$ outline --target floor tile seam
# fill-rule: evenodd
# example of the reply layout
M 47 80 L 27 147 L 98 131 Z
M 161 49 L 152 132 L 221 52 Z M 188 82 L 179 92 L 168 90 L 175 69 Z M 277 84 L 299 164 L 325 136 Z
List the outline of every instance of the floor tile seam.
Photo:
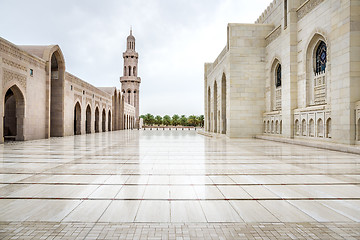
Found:
M 290 198 L 292 197 L 286 198 L 281 198 L 283 197 L 275 198 L 217 198 L 89 198 L 83 197 L 85 198 L 65 197 L 7 197 L 0 197 L 0 200 L 66 200 L 73 201 L 78 200 L 85 201 L 340 201 L 338 200 L 347 201 L 359 201 L 360 198 L 340 198 L 336 197 L 332 198 Z
M 351 182 L 347 183 L 291 183 L 287 184 L 279 183 L 243 183 L 239 184 L 235 183 L 207 183 L 201 184 L 203 183 L 195 184 L 173 184 L 149 183 L 145 184 L 139 183 L 140 184 L 134 183 L 79 183 L 61 182 L 63 183 L 52 182 L 48 183 L 44 182 L 0 182 L 0 184 L 9 185 L 44 185 L 67 186 L 166 186 L 175 187 L 180 186 L 178 187 L 185 186 L 224 186 L 237 186 L 241 187 L 244 186 L 248 187 L 255 186 L 356 186 L 360 185 L 360 182 L 352 183 Z
M 343 214 L 340 213 L 336 211 L 321 203 L 321 200 L 317 201 L 316 202 L 318 203 L 331 211 L 335 212 L 348 219 L 354 222 L 357 222 L 352 219 L 348 217 Z M 309 215 L 312 219 L 313 217 L 308 214 L 304 211 L 306 209 L 301 210 L 303 209 L 301 209 L 291 202 L 291 201 L 295 201 L 293 200 L 287 200 L 288 203 L 292 205 L 292 206 L 296 208 L 307 215 Z M 319 220 L 318 222 L 320 222 Z
M 81 162 L 77 163 L 65 162 L 51 162 L 53 161 L 45 162 L 31 162 L 27 161 L 23 162 L 19 161 L 8 161 L 4 160 L 6 161 L 2 161 L 2 163 L 13 164 L 48 164 L 54 165 L 58 164 L 59 166 L 64 165 L 106 165 L 110 164 L 115 165 L 166 165 L 180 165 L 179 163 L 146 163 L 142 162 L 136 163 L 128 163 L 126 162 L 122 163 L 118 163 L 110 161 L 105 163 L 93 162 Z M 309 163 L 299 162 L 293 162 L 273 163 L 261 162 L 259 163 L 201 163 L 201 165 L 256 165 L 290 165 L 288 164 L 294 165 L 292 164 L 301 165 L 339 165 L 337 164 L 345 165 L 349 165 L 358 164 L 358 162 L 330 162 L 332 163 L 324 162 L 313 162 Z M 191 166 L 195 165 L 199 165 L 199 163 L 192 163 L 190 164 L 186 163 L 180 164 L 182 165 L 187 165 Z
M 41 175 L 62 176 L 66 176 L 70 175 L 77 176 L 87 176 L 98 175 L 102 176 L 107 175 L 113 176 L 124 175 L 138 176 L 136 175 L 144 176 L 142 175 L 155 176 L 220 176 L 226 175 L 229 176 L 265 176 L 263 175 L 272 176 L 315 176 L 342 176 L 346 175 L 351 176 L 359 176 L 360 172 L 358 173 L 350 172 L 352 173 L 345 173 L 347 172 L 341 174 L 337 173 L 308 173 L 304 174 L 298 173 L 245 173 L 221 173 L 217 174 L 211 173 L 204 174 L 196 173 L 191 173 L 187 174 L 179 173 L 164 174 L 154 173 L 133 173 L 129 174 L 129 173 L 124 174 L 114 173 L 63 173 L 43 172 L 39 173 L 33 172 L 7 172 L 5 173 L 0 173 L 4 175 Z

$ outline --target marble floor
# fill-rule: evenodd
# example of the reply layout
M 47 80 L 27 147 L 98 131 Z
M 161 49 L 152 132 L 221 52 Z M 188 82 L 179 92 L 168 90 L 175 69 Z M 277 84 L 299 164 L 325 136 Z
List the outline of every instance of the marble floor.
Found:
M 156 229 L 157 224 L 164 224 L 169 227 L 174 226 L 219 226 L 223 224 L 242 224 L 248 226 L 267 224 L 271 226 L 295 226 L 299 223 L 307 223 L 313 226 L 329 226 L 333 224 L 341 224 L 343 230 L 346 226 L 355 231 L 344 231 L 343 239 L 360 239 L 360 232 L 353 229 L 360 229 L 360 159 L 358 155 L 255 139 L 241 139 L 211 138 L 200 135 L 193 131 L 145 130 L 133 130 L 102 133 L 32 141 L 6 143 L 0 146 L 0 238 L 11 238 L 22 232 L 13 226 L 36 226 L 36 224 L 79 224 L 95 226 L 108 223 L 139 227 L 148 224 Z M 228 236 L 224 239 L 241 239 L 240 235 L 236 235 L 236 231 L 230 231 L 237 236 Z M 198 235 L 191 237 L 189 234 L 187 239 L 197 239 Z M 49 234 L 54 239 L 59 235 Z M 213 234 L 215 240 L 217 235 Z

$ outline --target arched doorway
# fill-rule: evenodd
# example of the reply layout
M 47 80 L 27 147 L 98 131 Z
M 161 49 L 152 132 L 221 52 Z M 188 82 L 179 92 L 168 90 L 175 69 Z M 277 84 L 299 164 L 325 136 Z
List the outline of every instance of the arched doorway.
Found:
M 81 133 L 81 108 L 79 103 L 78 101 L 75 105 L 74 110 L 74 135 L 80 135 Z
M 4 98 L 4 115 L 3 132 L 3 136 L 5 141 L 12 140 L 24 140 L 24 136 L 23 131 L 24 128 L 25 106 L 24 96 L 18 87 L 14 85 L 10 88 L 7 91 Z
M 91 133 L 91 109 L 89 104 L 86 109 L 86 133 L 88 133 L 86 134 Z
M 222 84 L 221 99 L 222 107 L 221 111 L 222 127 L 222 134 L 226 134 L 227 125 L 226 112 L 226 78 L 225 73 L 223 73 L 222 80 Z
M 207 101 L 208 99 L 207 103 L 208 111 L 207 110 L 208 115 L 207 118 L 208 116 L 207 123 L 207 131 L 211 131 L 211 90 L 209 86 L 208 90 Z
M 214 87 L 214 110 L 213 108 L 214 114 L 214 133 L 217 133 L 217 84 L 215 80 Z
M 99 131 L 99 109 L 100 108 L 96 107 L 95 112 L 95 132 L 98 133 Z
M 64 98 L 63 100 L 64 92 L 64 84 L 63 82 L 65 69 L 65 65 L 60 53 L 57 51 L 52 54 L 51 60 L 50 73 L 51 80 L 50 97 L 50 136 L 55 137 L 64 136 Z
M 103 109 L 102 114 L 102 132 L 105 132 L 106 130 L 106 114 L 105 109 Z
M 111 113 L 109 109 L 108 116 L 108 131 L 109 131 L 113 130 L 111 128 Z

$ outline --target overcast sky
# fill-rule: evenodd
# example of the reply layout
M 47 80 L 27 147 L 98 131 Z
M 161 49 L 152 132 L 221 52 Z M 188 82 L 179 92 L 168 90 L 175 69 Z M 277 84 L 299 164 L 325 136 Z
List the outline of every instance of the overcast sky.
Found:
M 228 22 L 245 23 L 253 23 L 269 5 L 272 0 L 100 0 L 30 0 L 0 0 L 0 36 L 15 44 L 24 45 L 37 45 L 58 44 L 62 50 L 65 58 L 67 71 L 96 86 L 115 86 L 120 89 L 119 78 L 122 74 L 123 64 L 122 54 L 126 47 L 126 38 L 129 34 L 130 25 L 133 27 L 133 34 L 136 38 L 136 49 L 139 54 L 138 74 L 142 79 L 140 90 L 140 114 L 151 113 L 155 115 L 175 114 L 196 115 L 204 114 L 203 87 L 203 70 L 204 62 L 213 62 L 226 44 L 226 28 Z

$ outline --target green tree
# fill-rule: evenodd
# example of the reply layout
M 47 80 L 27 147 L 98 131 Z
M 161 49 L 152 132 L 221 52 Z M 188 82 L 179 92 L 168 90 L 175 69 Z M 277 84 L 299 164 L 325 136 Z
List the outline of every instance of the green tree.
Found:
M 161 116 L 157 115 L 155 118 L 155 125 L 156 123 L 159 127 L 163 122 L 163 120 Z
M 172 116 L 172 118 L 171 122 L 173 126 L 177 126 L 179 123 L 180 118 L 179 115 L 175 114 Z
M 144 124 L 147 125 L 153 125 L 155 121 L 155 119 L 153 115 L 149 113 L 145 115 L 144 118 Z
M 198 120 L 197 122 L 197 117 L 194 115 L 190 115 L 188 118 L 188 124 L 191 126 L 197 126 Z
M 204 127 L 204 115 L 201 115 L 197 117 L 200 127 Z
M 171 117 L 169 115 L 165 115 L 163 118 L 163 124 L 167 126 L 171 124 Z
M 183 126 L 186 126 L 187 124 L 187 117 L 184 115 L 182 115 L 179 120 L 179 124 Z

